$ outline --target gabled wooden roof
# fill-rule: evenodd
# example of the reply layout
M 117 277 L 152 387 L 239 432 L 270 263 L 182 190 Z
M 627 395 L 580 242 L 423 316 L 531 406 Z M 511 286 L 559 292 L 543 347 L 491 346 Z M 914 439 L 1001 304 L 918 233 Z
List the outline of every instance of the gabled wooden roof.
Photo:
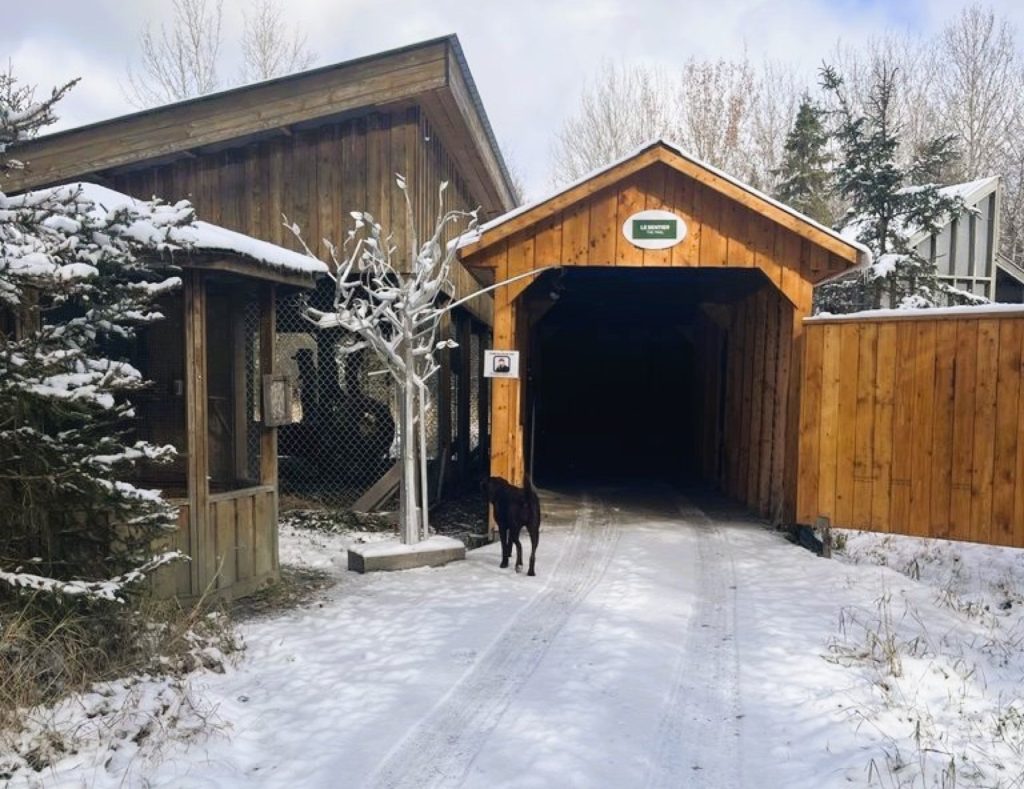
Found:
M 457 37 L 452 35 L 349 61 L 148 110 L 37 138 L 17 146 L 17 156 L 28 163 L 28 169 L 11 173 L 3 187 L 10 192 L 60 183 L 114 168 L 166 161 L 207 150 L 230 147 L 322 121 L 373 109 L 390 109 L 419 104 L 455 161 L 459 162 L 472 191 L 485 200 L 484 211 L 493 214 L 507 211 L 517 204 L 510 178 Z
M 761 215 L 844 261 L 847 267 L 866 265 L 870 260 L 870 251 L 861 244 L 845 238 L 837 232 L 686 153 L 666 140 L 657 140 L 646 145 L 630 155 L 589 175 L 545 199 L 514 210 L 481 226 L 474 237 L 465 239 L 460 246 L 460 257 L 470 265 L 479 264 L 486 258 L 478 254 L 530 227 L 538 225 L 565 210 L 655 164 L 661 163 L 691 178 L 699 183 Z

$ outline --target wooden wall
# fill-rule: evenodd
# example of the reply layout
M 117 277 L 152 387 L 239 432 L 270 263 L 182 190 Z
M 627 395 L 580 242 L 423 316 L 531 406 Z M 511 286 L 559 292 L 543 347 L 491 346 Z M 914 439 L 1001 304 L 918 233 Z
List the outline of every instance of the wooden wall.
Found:
M 179 503 L 178 530 L 159 546 L 159 550 L 179 550 L 192 558 L 190 562 L 180 561 L 162 568 L 155 573 L 152 583 L 155 595 L 161 599 L 234 598 L 245 596 L 277 577 L 279 570 L 276 507 L 276 489 L 272 486 L 259 486 L 210 496 L 207 517 L 198 519 L 199 530 L 196 546 L 192 546 L 189 526 L 190 504 Z
M 792 517 L 794 498 L 792 488 L 787 485 L 787 467 L 796 449 L 789 437 L 789 426 L 795 422 L 796 406 L 793 333 L 795 309 L 776 289 L 766 286 L 732 305 L 705 305 L 695 325 L 700 398 L 697 452 L 703 477 L 715 483 L 721 490 L 773 522 L 780 523 Z
M 296 239 L 283 225 L 282 215 L 300 226 L 304 240 L 321 259 L 329 260 L 324 238 L 340 245 L 352 226 L 351 210 L 368 211 L 390 231 L 402 255 L 406 255 L 408 226 L 404 199 L 395 184 L 395 173 L 406 175 L 413 201 L 415 228 L 421 233 L 432 232 L 438 212 L 438 189 L 441 181 L 448 181 L 445 207 L 472 210 L 480 204 L 480 198 L 472 194 L 458 169 L 418 107 L 386 113 L 375 113 L 294 132 L 211 153 L 202 153 L 161 165 L 112 172 L 111 187 L 143 199 L 157 196 L 170 202 L 189 198 L 201 219 L 290 248 L 302 250 Z M 471 276 L 459 264 L 453 274 L 456 293 L 465 294 L 477 287 Z M 490 298 L 485 296 L 466 305 L 481 319 L 490 322 Z
M 807 322 L 798 491 L 798 523 L 813 523 L 817 516 L 828 516 L 836 526 L 1024 547 L 1024 390 L 1021 385 L 1024 356 L 1024 314 L 976 313 L 877 319 L 816 319 Z
M 851 261 L 797 234 L 792 229 L 757 211 L 759 201 L 747 194 L 743 200 L 730 198 L 696 177 L 653 158 L 651 163 L 603 186 L 600 178 L 562 198 L 555 198 L 542 205 L 558 210 L 537 220 L 531 210 L 500 225 L 478 243 L 466 247 L 462 258 L 471 266 L 497 270 L 507 262 L 509 272 L 521 272 L 553 264 L 579 266 L 758 268 L 795 304 L 810 303 L 812 283 L 847 269 Z M 686 236 L 678 245 L 666 250 L 643 250 L 631 244 L 622 234 L 623 223 L 632 213 L 650 209 L 670 210 L 683 218 L 687 226 Z M 513 291 L 515 296 L 530 283 L 526 282 Z M 491 237 L 501 237 L 500 243 L 489 243 Z

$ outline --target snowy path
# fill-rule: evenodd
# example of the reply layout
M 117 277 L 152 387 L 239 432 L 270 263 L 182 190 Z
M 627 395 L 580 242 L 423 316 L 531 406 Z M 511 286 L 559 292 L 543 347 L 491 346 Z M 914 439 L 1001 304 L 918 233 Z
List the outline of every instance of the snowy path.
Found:
M 578 606 L 602 578 L 612 554 L 618 533 L 605 512 L 593 517 L 591 505 L 585 503 L 564 542 L 558 560 L 548 572 L 549 578 L 542 591 L 527 605 L 514 615 L 497 640 L 425 720 L 421 721 L 388 757 L 372 784 L 383 789 L 417 789 L 430 786 L 459 786 L 504 717 L 518 691 L 528 682 L 544 658 L 548 648 Z
M 854 621 L 875 622 L 881 600 L 892 600 L 894 627 L 908 629 L 906 641 L 931 650 L 902 658 L 914 684 L 899 686 L 899 701 L 920 720 L 951 722 L 967 693 L 1001 712 L 1020 684 L 1012 662 L 997 656 L 991 623 L 949 608 L 930 588 L 884 567 L 856 566 L 819 559 L 743 514 L 713 502 L 704 509 L 666 488 L 596 491 L 586 496 L 546 495 L 536 579 L 498 568 L 498 545 L 470 552 L 467 561 L 441 568 L 362 576 L 346 572 L 337 544 L 309 533 L 317 563 L 332 567 L 339 581 L 323 601 L 242 628 L 248 648 L 239 666 L 224 675 L 199 675 L 194 690 L 215 730 L 182 743 L 169 737 L 156 754 L 121 746 L 114 758 L 99 750 L 70 754 L 44 777 L 43 786 L 249 787 L 551 789 L 702 787 L 805 788 L 896 785 L 888 771 L 917 758 L 908 714 L 891 707 L 875 664 L 838 665 L 828 644 L 847 637 L 859 649 Z M 957 659 L 930 657 L 944 643 L 962 649 L 984 669 L 959 676 Z M 1023 776 L 1024 727 L 1018 749 L 999 750 L 1003 777 Z M 992 750 L 990 739 L 970 752 Z

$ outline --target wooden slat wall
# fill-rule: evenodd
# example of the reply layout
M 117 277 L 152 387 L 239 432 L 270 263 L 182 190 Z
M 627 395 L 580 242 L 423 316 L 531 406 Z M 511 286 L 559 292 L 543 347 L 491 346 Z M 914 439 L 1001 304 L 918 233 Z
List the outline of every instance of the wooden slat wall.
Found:
M 787 462 L 791 391 L 789 371 L 793 354 L 792 329 L 793 306 L 777 291 L 767 286 L 735 304 L 707 309 L 699 318 L 695 327 L 698 371 L 701 393 L 697 452 L 703 477 L 715 483 L 726 493 L 773 522 L 783 522 L 792 511 L 792 498 L 784 478 Z
M 394 237 L 401 261 L 408 260 L 408 224 L 404 198 L 395 185 L 395 173 L 407 176 L 416 228 L 422 236 L 432 232 L 439 213 L 438 187 L 447 180 L 444 208 L 470 210 L 479 206 L 482 196 L 474 195 L 423 114 L 415 107 L 389 113 L 375 113 L 213 153 L 204 153 L 162 165 L 113 172 L 112 187 L 145 200 L 156 196 L 171 202 L 189 198 L 200 218 L 301 252 L 300 244 L 283 225 L 283 216 L 300 227 L 306 243 L 321 259 L 329 260 L 325 238 L 340 245 L 353 224 L 349 211 L 369 211 Z M 470 274 L 458 262 L 452 275 L 456 294 L 464 296 L 478 287 Z M 466 304 L 478 318 L 489 323 L 492 315 L 489 295 Z
M 824 272 L 842 272 L 849 264 L 837 255 L 820 248 L 746 206 L 723 197 L 714 190 L 658 161 L 651 165 L 572 204 L 546 220 L 515 233 L 508 240 L 465 257 L 467 265 L 494 269 L 506 255 L 512 261 L 508 270 L 510 277 L 549 265 L 647 267 L 717 267 L 757 268 L 796 305 L 810 304 L 812 281 Z M 688 228 L 683 242 L 668 250 L 642 250 L 632 245 L 620 231 L 629 214 L 654 207 L 671 210 L 683 218 Z
M 1002 315 L 981 313 L 977 315 L 916 316 L 907 318 L 809 321 L 805 327 L 806 342 L 801 420 L 797 517 L 800 523 L 812 523 L 817 516 L 828 516 L 836 526 L 1024 547 L 1024 391 L 1021 384 L 1024 347 L 1024 314 Z
M 194 582 L 189 562 L 177 562 L 157 571 L 152 580 L 153 593 L 158 599 L 235 598 L 245 596 L 270 581 L 276 579 L 279 568 L 276 546 L 275 492 L 273 486 L 260 486 L 211 497 L 208 507 L 208 517 L 203 519 L 198 550 L 193 550 L 189 533 L 189 504 L 179 504 L 178 530 L 165 542 L 156 547 L 160 550 L 179 550 L 193 559 L 191 563 L 199 566 Z

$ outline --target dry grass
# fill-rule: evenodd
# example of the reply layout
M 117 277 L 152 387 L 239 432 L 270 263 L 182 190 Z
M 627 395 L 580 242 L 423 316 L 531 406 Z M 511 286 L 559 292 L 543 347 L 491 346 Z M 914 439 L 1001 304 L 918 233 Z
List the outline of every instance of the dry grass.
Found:
M 110 604 L 66 604 L 44 595 L 0 598 L 0 751 L 16 755 L 33 769 L 43 770 L 49 762 L 71 747 L 63 730 L 34 732 L 32 749 L 26 752 L 19 738 L 31 711 L 43 709 L 71 695 L 86 693 L 99 684 L 137 675 L 182 677 L 198 667 L 222 672 L 228 655 L 241 649 L 228 616 L 223 611 L 200 604 L 185 608 L 172 601 L 139 601 L 131 608 Z M 190 703 L 183 690 L 180 703 Z

